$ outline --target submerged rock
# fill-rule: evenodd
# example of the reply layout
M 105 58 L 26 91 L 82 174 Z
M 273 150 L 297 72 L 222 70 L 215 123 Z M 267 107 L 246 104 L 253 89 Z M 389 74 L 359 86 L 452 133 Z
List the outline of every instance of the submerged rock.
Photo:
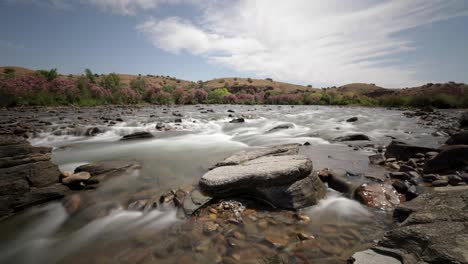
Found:
M 233 119 L 228 123 L 244 123 L 245 121 L 245 119 L 243 118 L 235 118 L 237 119 Z
M 460 118 L 460 128 L 468 128 L 468 111 L 463 112 Z
M 348 135 L 335 138 L 334 141 L 341 141 L 339 142 L 348 141 L 369 141 L 370 139 L 367 135 L 361 134 L 350 134 L 352 135 Z
M 354 122 L 358 121 L 358 117 L 352 117 L 348 119 L 347 118 L 346 122 Z
M 83 172 L 89 172 L 93 176 L 101 176 L 118 174 L 126 172 L 132 170 L 139 169 L 141 165 L 137 162 L 133 161 L 100 161 L 92 163 L 83 165 L 76 168 L 74 172 L 76 173 Z
M 137 132 L 127 135 L 124 136 L 120 139 L 123 140 L 127 140 L 140 139 L 151 138 L 155 137 L 149 132 L 141 131 L 143 132 Z
M 289 129 L 293 127 L 293 124 L 281 124 L 279 125 L 278 125 L 267 131 L 267 133 L 275 132 L 279 130 Z
M 373 208 L 384 209 L 392 209 L 396 207 L 400 203 L 400 199 L 398 194 L 392 185 L 386 184 L 382 184 L 373 183 L 369 184 L 364 184 L 359 187 L 356 191 L 356 198 L 366 205 Z

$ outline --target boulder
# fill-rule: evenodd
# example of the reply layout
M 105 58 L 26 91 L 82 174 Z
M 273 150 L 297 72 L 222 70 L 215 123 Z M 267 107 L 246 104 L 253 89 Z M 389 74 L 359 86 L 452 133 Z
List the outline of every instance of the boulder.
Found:
M 403 142 L 396 141 L 392 141 L 387 147 L 385 154 L 386 159 L 387 158 L 394 158 L 398 160 L 408 160 L 411 158 L 416 156 L 416 154 L 421 153 L 433 152 L 437 151 L 437 150 L 430 148 L 418 146 L 410 145 Z
M 370 139 L 367 135 L 361 134 L 350 134 L 352 135 L 348 135 L 335 138 L 334 141 L 340 141 L 338 142 L 349 141 L 369 141 Z
M 405 252 L 414 256 L 422 263 L 468 263 L 468 251 L 467 247 L 468 235 L 468 218 L 466 210 L 468 207 L 468 195 L 467 197 L 468 186 L 459 186 L 457 187 L 437 187 L 431 192 L 426 192 L 422 194 L 410 201 L 399 205 L 394 212 L 393 217 L 399 224 L 385 234 L 384 238 L 379 242 L 379 246 Z
M 347 118 L 346 122 L 354 122 L 358 121 L 358 117 L 352 117 L 348 119 Z
M 371 249 L 370 249 L 362 251 L 358 252 L 357 252 L 352 256 L 348 262 L 348 263 L 359 264 L 401 264 L 402 262 L 398 259 L 391 256 L 381 254 Z
M 385 158 L 384 154 L 380 153 L 372 155 L 371 155 L 368 157 L 371 164 L 380 165 L 384 163 L 385 163 L 386 158 Z
M 312 169 L 312 161 L 305 157 L 297 154 L 298 145 L 284 145 L 265 149 L 238 153 L 228 158 L 217 167 L 203 175 L 199 183 L 201 189 L 209 195 L 216 198 L 237 195 L 258 198 L 267 202 L 274 207 L 290 209 L 298 209 L 316 204 L 319 200 L 325 196 L 326 188 L 316 175 L 311 175 Z M 292 153 L 295 155 L 286 155 Z
M 304 156 L 300 155 L 288 155 L 286 156 L 272 156 L 262 157 L 245 162 L 239 165 L 218 167 L 204 174 L 200 180 L 200 185 L 202 189 L 217 196 L 235 194 L 257 188 L 258 186 L 265 187 L 288 184 L 307 177 L 312 172 L 312 162 Z
M 468 130 L 466 131 L 464 131 L 457 134 L 452 135 L 446 142 L 447 145 L 468 145 Z
M 120 139 L 123 140 L 127 140 L 142 139 L 151 138 L 155 137 L 149 132 L 141 131 L 143 132 L 137 132 L 127 135 L 124 136 Z
M 424 166 L 424 173 L 447 172 L 451 172 L 456 170 L 461 169 L 468 165 L 468 145 L 450 145 L 452 146 L 445 147 L 438 155 L 431 159 L 427 161 Z
M 258 149 L 259 150 L 242 151 L 231 156 L 220 162 L 215 165 L 216 167 L 232 165 L 238 165 L 245 162 L 262 157 L 267 156 L 293 155 L 298 153 L 300 144 L 288 144 L 282 145 L 266 148 Z

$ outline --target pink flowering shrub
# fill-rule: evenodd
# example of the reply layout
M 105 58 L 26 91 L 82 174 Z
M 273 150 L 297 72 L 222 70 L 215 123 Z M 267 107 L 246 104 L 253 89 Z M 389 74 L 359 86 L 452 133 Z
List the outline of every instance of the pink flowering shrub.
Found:
M 203 103 L 207 100 L 208 96 L 208 93 L 203 89 L 195 89 L 194 92 L 194 96 L 197 101 L 197 103 Z
M 117 92 L 119 93 L 118 95 L 120 99 L 121 102 L 128 103 L 138 103 L 141 99 L 142 98 L 140 94 L 136 91 L 132 89 L 129 87 L 123 87 Z
M 269 96 L 266 103 L 272 104 L 289 105 L 302 104 L 303 100 L 303 96 L 299 94 L 282 94 L 278 95 Z

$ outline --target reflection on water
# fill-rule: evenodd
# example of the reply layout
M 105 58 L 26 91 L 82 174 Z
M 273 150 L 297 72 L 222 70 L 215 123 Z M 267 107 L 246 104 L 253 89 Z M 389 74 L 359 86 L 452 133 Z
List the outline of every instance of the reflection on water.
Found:
M 143 108 L 123 117 L 124 121 L 110 127 L 97 121 L 58 133 L 74 122 L 77 114 L 67 113 L 63 121 L 46 115 L 40 116 L 55 125 L 31 139 L 32 144 L 54 146 L 53 159 L 64 170 L 72 170 L 81 164 L 101 160 L 135 160 L 141 162 L 143 167 L 139 173 L 110 180 L 94 191 L 80 193 L 82 210 L 70 217 L 60 203 L 54 203 L 32 209 L 0 223 L 0 263 L 234 263 L 260 263 L 266 257 L 279 254 L 302 264 L 304 259 L 320 260 L 320 264 L 342 262 L 354 252 L 366 246 L 386 228 L 389 214 L 369 210 L 358 203 L 330 190 L 326 198 L 317 205 L 301 211 L 311 219 L 306 222 L 297 219 L 294 212 L 282 212 L 248 211 L 241 225 L 221 223 L 221 219 L 178 220 L 174 210 L 156 210 L 145 213 L 124 210 L 129 197 L 136 192 L 150 188 L 163 190 L 197 183 L 199 178 L 213 164 L 240 150 L 278 144 L 310 142 L 311 146 L 302 148 L 300 152 L 313 159 L 315 171 L 324 167 L 341 168 L 361 173 L 382 173 L 381 168 L 368 165 L 367 156 L 371 153 L 362 149 L 358 153 L 344 144 L 332 142 L 333 138 L 352 133 L 363 133 L 371 137 L 373 144 L 387 144 L 393 137 L 418 144 L 433 145 L 437 141 L 430 135 L 431 129 L 421 127 L 412 119 L 403 118 L 401 112 L 381 109 L 304 106 L 209 106 L 215 112 L 202 114 L 195 106 L 177 108 L 185 115 L 181 123 L 175 123 L 170 110 L 165 115 L 160 108 L 151 107 Z M 155 139 L 130 141 L 118 141 L 121 136 L 138 131 L 147 131 L 155 133 Z M 247 116 L 245 124 L 229 123 L 226 109 L 235 109 L 235 116 Z M 105 131 L 93 137 L 84 137 L 82 132 L 93 125 Z M 215 233 L 203 232 L 206 222 L 223 224 Z M 154 128 L 162 119 L 174 131 L 160 132 Z M 357 115 L 359 122 L 347 123 L 345 119 Z M 308 235 L 315 238 L 301 241 L 297 234 Z

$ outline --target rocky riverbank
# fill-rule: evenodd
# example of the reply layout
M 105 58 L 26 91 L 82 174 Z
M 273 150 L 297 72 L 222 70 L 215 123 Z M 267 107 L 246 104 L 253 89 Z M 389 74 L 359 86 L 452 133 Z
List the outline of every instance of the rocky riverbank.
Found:
M 104 252 L 118 250 L 119 263 L 172 263 L 183 257 L 183 263 L 256 263 L 260 260 L 266 263 L 345 263 L 468 263 L 466 237 L 466 193 L 468 181 L 468 147 L 465 115 L 456 120 L 436 112 L 412 115 L 427 121 L 432 118 L 430 126 L 450 137 L 442 146 L 429 146 L 407 143 L 396 138 L 388 144 L 362 143 L 374 139 L 361 133 L 351 133 L 338 137 L 330 137 L 330 142 L 339 141 L 348 142 L 353 149 L 375 152 L 369 158 L 369 164 L 379 170 L 356 173 L 354 168 L 327 167 L 317 166 L 317 152 L 310 151 L 317 147 L 307 142 L 302 144 L 286 144 L 240 151 L 206 166 L 195 183 L 167 189 L 154 185 L 147 185 L 114 197 L 115 202 L 100 201 L 94 192 L 107 189 L 106 185 L 134 174 L 149 165 L 134 161 L 116 160 L 93 162 L 78 166 L 71 171 L 61 170 L 51 160 L 52 148 L 31 146 L 23 137 L 36 135 L 48 131 L 61 131 L 69 136 L 78 131 L 85 131 L 79 135 L 91 138 L 104 133 L 108 128 L 119 124 L 121 117 L 116 115 L 108 119 L 101 119 L 105 110 L 99 110 L 97 114 L 77 119 L 75 129 L 55 123 L 47 125 L 43 118 L 23 117 L 23 122 L 4 121 L 0 146 L 0 179 L 2 204 L 0 214 L 5 217 L 17 214 L 27 208 L 55 200 L 60 200 L 68 215 L 67 225 L 73 226 L 84 219 L 88 222 L 112 216 L 114 211 L 123 209 L 148 218 L 174 213 L 178 223 L 161 231 L 142 227 L 129 233 L 128 238 L 136 245 L 128 246 L 112 241 L 112 249 L 102 247 Z M 367 224 L 335 223 L 317 223 L 314 215 L 336 192 L 367 207 L 380 218 L 372 219 L 376 222 L 385 221 L 387 215 L 393 215 L 392 224 L 369 223 L 357 218 L 353 220 Z M 148 131 L 127 131 L 118 144 L 133 142 L 140 144 L 168 136 Z M 167 109 L 167 122 L 163 121 L 151 129 L 158 131 L 175 130 L 189 124 L 175 119 L 186 118 L 186 114 Z M 293 124 L 277 124 L 264 130 L 265 137 L 293 129 Z M 230 125 L 235 126 L 248 126 L 247 114 L 239 114 Z M 54 119 L 69 118 L 69 113 L 60 113 L 61 110 L 49 110 Z M 359 118 L 347 118 L 342 123 L 361 122 Z M 166 243 L 156 243 L 161 236 L 167 239 Z M 109 195 L 116 193 L 116 189 L 109 188 Z M 134 110 L 129 109 L 127 114 L 132 115 Z M 347 210 L 338 206 L 336 211 Z

